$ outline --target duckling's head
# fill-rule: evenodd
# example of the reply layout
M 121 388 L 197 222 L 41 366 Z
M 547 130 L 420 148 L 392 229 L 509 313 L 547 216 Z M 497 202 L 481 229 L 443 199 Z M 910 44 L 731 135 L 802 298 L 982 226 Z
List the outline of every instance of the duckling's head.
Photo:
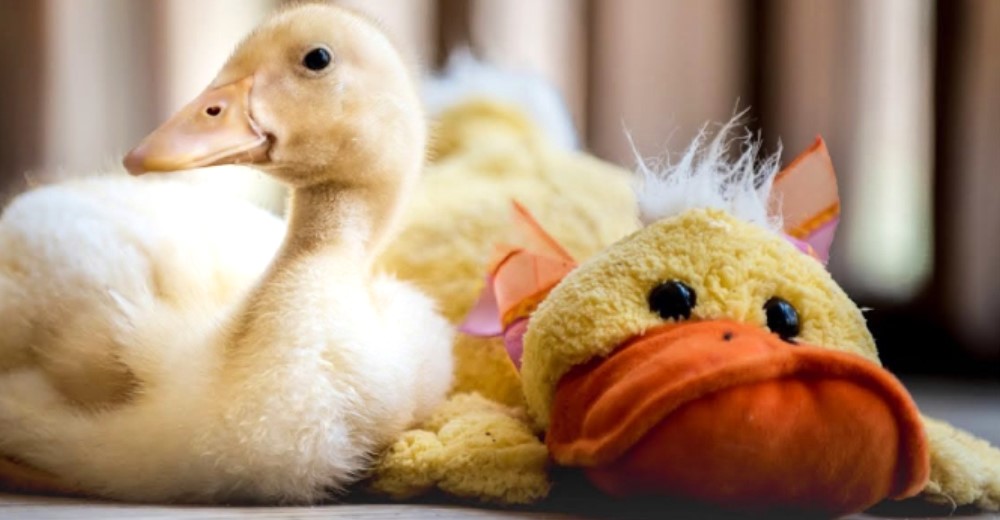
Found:
M 862 313 L 829 274 L 822 262 L 781 234 L 781 222 L 769 213 L 776 159 L 754 166 L 755 145 L 734 164 L 723 159 L 722 133 L 704 150 L 697 140 L 684 158 L 639 194 L 647 226 L 578 266 L 551 291 L 531 316 L 524 339 L 522 366 L 523 386 L 530 409 L 547 432 L 548 445 L 557 463 L 584 468 L 597 487 L 616 495 L 673 495 L 735 507 L 813 509 L 843 513 L 863 509 L 884 498 L 915 495 L 925 483 L 929 472 L 926 443 L 916 408 L 902 386 L 882 367 Z
M 151 134 L 125 158 L 125 165 L 131 173 L 162 172 L 229 163 L 251 164 L 296 187 L 327 181 L 343 185 L 367 184 L 418 170 L 424 154 L 426 125 L 411 70 L 388 37 L 372 22 L 357 13 L 330 5 L 313 3 L 282 10 L 267 19 L 239 44 L 206 90 Z

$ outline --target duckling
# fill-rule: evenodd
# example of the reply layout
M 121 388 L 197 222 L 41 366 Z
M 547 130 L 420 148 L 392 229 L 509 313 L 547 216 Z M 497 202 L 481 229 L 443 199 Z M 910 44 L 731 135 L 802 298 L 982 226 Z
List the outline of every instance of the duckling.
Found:
M 411 71 L 387 36 L 373 23 L 355 12 L 323 4 L 305 4 L 276 12 L 241 42 L 206 90 L 146 138 L 124 158 L 125 167 L 137 177 L 91 179 L 39 188 L 16 199 L 0 219 L 0 319 L 6 332 L 0 347 L 0 452 L 83 493 L 129 501 L 311 503 L 325 499 L 362 478 L 380 449 L 442 402 L 452 380 L 451 328 L 432 300 L 409 284 L 377 272 L 374 261 L 397 232 L 396 221 L 422 169 L 427 128 Z M 165 172 L 235 164 L 257 168 L 289 186 L 290 206 L 285 232 L 277 219 L 172 182 Z M 203 273 L 191 266 L 212 266 Z
M 700 135 L 680 161 L 662 171 L 645 169 L 638 200 L 646 226 L 575 267 L 544 298 L 530 316 L 523 339 L 522 380 L 527 404 L 556 464 L 581 468 L 598 488 L 615 497 L 674 496 L 745 510 L 816 512 L 838 515 L 861 511 L 881 501 L 922 496 L 932 502 L 996 509 L 1000 500 L 1000 452 L 974 436 L 922 415 L 902 384 L 880 364 L 875 343 L 859 310 L 824 267 L 839 205 L 817 206 L 813 227 L 796 214 L 782 222 L 782 213 L 829 201 L 816 188 L 785 202 L 770 196 L 809 186 L 776 179 L 778 154 L 756 165 L 758 143 L 749 140 L 737 162 L 724 160 L 731 121 L 708 146 Z M 820 140 L 785 171 L 833 172 L 825 147 Z M 832 174 L 819 180 L 829 189 Z

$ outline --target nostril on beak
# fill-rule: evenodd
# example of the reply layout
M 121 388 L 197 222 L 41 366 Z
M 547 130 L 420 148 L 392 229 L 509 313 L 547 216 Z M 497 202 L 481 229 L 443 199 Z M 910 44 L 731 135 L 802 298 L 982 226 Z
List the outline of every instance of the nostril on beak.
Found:
M 723 340 L 726 341 L 730 341 L 733 337 L 733 333 L 730 331 L 726 331 L 723 335 Z
M 221 113 L 222 109 L 219 105 L 214 105 L 207 108 L 206 108 L 205 112 L 208 116 L 213 117 L 217 116 Z

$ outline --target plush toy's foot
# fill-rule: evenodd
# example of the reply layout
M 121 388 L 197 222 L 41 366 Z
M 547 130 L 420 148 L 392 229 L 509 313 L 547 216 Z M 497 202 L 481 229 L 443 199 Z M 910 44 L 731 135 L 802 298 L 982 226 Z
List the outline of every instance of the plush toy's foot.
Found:
M 561 464 L 584 467 L 594 484 L 614 496 L 678 496 L 741 509 L 829 512 L 838 515 L 862 510 L 884 499 L 909 497 L 920 491 L 927 482 L 929 467 L 927 443 L 917 410 L 904 388 L 888 372 L 859 356 L 786 342 L 762 328 L 731 322 L 693 322 L 664 326 L 624 345 L 608 358 L 577 367 L 559 381 L 547 441 L 554 459 Z
M 932 502 L 955 507 L 969 505 L 992 511 L 1000 510 L 1000 450 L 966 432 L 955 428 L 944 422 L 924 417 L 925 423 L 930 444 L 931 462 L 931 471 L 930 480 L 924 491 L 925 498 Z
M 549 490 L 547 450 L 529 426 L 528 418 L 518 409 L 504 406 L 474 394 L 460 394 L 450 398 L 421 429 L 408 431 L 392 445 L 376 467 L 369 486 L 370 490 L 397 500 L 410 498 L 437 489 L 451 495 L 489 503 L 518 504 L 532 503 L 545 497 Z

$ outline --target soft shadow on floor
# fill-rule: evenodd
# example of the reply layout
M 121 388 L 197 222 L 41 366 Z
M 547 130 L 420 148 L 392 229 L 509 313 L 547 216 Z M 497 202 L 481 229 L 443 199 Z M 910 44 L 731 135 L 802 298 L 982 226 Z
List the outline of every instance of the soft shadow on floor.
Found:
M 618 500 L 609 497 L 592 486 L 581 473 L 568 469 L 555 469 L 553 475 L 554 485 L 550 495 L 543 503 L 524 507 L 484 504 L 469 500 L 460 500 L 440 494 L 432 494 L 411 502 L 415 504 L 466 507 L 510 513 L 522 513 L 527 517 L 557 518 L 583 520 L 650 520 L 655 519 L 686 520 L 801 520 L 830 518 L 830 516 L 812 512 L 789 510 L 751 513 L 733 511 L 695 502 L 677 499 L 639 499 L 633 498 Z M 877 505 L 864 513 L 845 517 L 858 520 L 938 518 L 973 517 L 984 514 L 974 508 L 955 508 L 930 504 L 918 498 L 902 501 L 888 501 Z M 347 503 L 392 503 L 375 498 L 354 495 Z

